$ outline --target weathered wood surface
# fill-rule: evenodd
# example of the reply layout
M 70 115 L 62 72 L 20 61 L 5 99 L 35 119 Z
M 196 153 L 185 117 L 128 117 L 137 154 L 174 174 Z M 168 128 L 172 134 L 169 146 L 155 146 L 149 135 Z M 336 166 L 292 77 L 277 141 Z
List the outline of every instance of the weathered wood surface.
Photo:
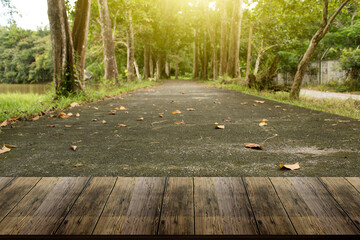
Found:
M 31 178 L 0 178 L 0 235 L 69 235 L 179 235 L 284 235 L 306 235 L 343 234 L 360 235 L 360 178 L 355 177 L 347 178 L 306 178 L 281 178 L 277 177 L 265 178 L 201 178 L 161 178 L 93 177 Z

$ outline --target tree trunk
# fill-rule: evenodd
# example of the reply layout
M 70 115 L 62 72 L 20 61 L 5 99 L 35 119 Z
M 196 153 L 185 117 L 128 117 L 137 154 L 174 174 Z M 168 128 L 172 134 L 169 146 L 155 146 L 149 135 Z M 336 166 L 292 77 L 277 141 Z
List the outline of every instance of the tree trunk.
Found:
M 246 74 L 245 75 L 246 79 L 248 79 L 248 76 L 250 72 L 251 56 L 252 41 L 252 37 L 253 27 L 251 24 L 249 31 L 248 49 L 247 56 Z
M 221 34 L 220 53 L 220 76 L 222 76 L 226 73 L 227 63 L 227 19 L 226 4 L 226 0 L 223 0 L 222 3 L 221 23 Z
M 127 81 L 130 82 L 135 80 L 135 74 L 134 70 L 135 68 L 134 64 L 135 58 L 135 51 L 134 34 L 132 22 L 132 12 L 130 11 L 127 12 L 128 18 L 127 37 L 128 50 L 127 54 L 128 52 L 127 60 L 128 58 L 127 65 Z
M 178 72 L 179 70 L 178 61 L 176 61 L 175 66 L 175 79 L 178 79 Z
M 264 40 L 261 41 L 261 46 L 259 51 L 258 49 L 258 54 L 256 62 L 254 71 L 254 75 L 257 75 L 259 68 L 261 59 L 263 56 L 264 51 L 263 50 L 263 44 Z
M 202 70 L 202 79 L 208 80 L 208 57 L 207 50 L 208 48 L 207 35 L 205 30 L 204 35 L 203 47 Z
M 153 78 L 154 76 L 154 66 L 153 57 L 151 49 L 151 48 L 150 46 L 149 60 L 150 76 L 151 77 Z
M 237 41 L 236 48 L 235 69 L 236 73 L 236 77 L 239 78 L 241 77 L 239 62 L 240 49 L 241 35 L 242 19 L 243 15 L 243 11 L 242 7 L 243 1 L 241 0 L 240 3 L 239 12 L 239 16 L 238 31 Z
M 165 66 L 165 70 L 166 78 L 169 79 L 171 78 L 170 73 L 171 69 L 170 64 L 166 58 Z
M 135 60 L 134 62 L 134 66 L 138 81 L 139 82 L 141 82 L 141 77 L 138 66 Z
M 105 79 L 109 81 L 113 81 L 118 84 L 120 83 L 119 80 L 117 67 L 115 53 L 113 37 L 112 32 L 111 21 L 109 13 L 108 8 L 107 0 L 98 0 L 99 5 L 100 19 L 102 32 L 103 46 L 104 55 L 105 75 Z
M 310 62 L 311 58 L 315 51 L 316 47 L 319 43 L 325 36 L 329 29 L 331 24 L 342 9 L 350 0 L 343 1 L 335 12 L 330 18 L 329 20 L 327 19 L 328 13 L 328 0 L 323 0 L 323 4 L 322 22 L 320 27 L 311 40 L 309 46 L 299 64 L 298 69 L 295 75 L 294 80 L 290 94 L 291 99 L 298 99 L 300 92 L 300 87 L 308 66 Z
M 199 74 L 199 70 L 198 53 L 198 38 L 197 29 L 194 29 L 194 43 L 193 60 L 193 77 L 194 79 L 198 78 Z
M 239 62 L 235 60 L 239 57 L 237 51 L 237 49 L 239 33 L 240 28 L 239 25 L 241 25 L 241 18 L 240 20 L 241 14 L 241 10 L 242 0 L 235 0 L 234 9 L 233 7 L 232 21 L 230 35 L 229 49 L 227 67 L 227 73 L 229 77 L 234 78 L 236 75 L 236 68 L 237 70 L 236 61 L 237 63 Z
M 85 63 L 85 59 L 87 44 L 87 39 L 89 26 L 90 8 L 91 4 L 91 0 L 78 0 L 76 4 L 76 9 L 75 14 L 74 25 L 72 31 L 72 37 L 75 56 L 76 69 L 77 75 L 78 73 L 79 86 L 83 89 L 85 85 L 84 78 Z
M 77 83 L 75 77 L 75 67 L 74 69 L 75 62 L 72 37 L 67 17 L 65 4 L 64 0 L 47 0 L 48 6 L 48 15 L 50 26 L 51 37 L 52 43 L 53 59 L 54 75 L 54 80 L 55 90 L 57 95 L 68 95 L 68 93 L 77 91 L 80 87 Z
M 150 76 L 150 43 L 146 42 L 148 43 L 145 43 L 144 52 L 144 79 L 148 79 Z
M 156 79 L 161 79 L 162 77 L 162 58 L 161 54 L 158 54 L 156 61 Z

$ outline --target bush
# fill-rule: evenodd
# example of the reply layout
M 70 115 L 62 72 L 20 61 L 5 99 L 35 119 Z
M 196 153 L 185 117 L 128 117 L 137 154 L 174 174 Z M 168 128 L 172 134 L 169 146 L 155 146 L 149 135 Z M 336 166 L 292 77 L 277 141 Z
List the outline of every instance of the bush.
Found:
M 342 54 L 340 59 L 341 63 L 341 67 L 345 70 L 347 74 L 347 78 L 345 81 L 345 85 L 346 85 L 352 90 L 360 90 L 360 49 L 354 49 L 356 50 L 348 49 L 342 49 Z

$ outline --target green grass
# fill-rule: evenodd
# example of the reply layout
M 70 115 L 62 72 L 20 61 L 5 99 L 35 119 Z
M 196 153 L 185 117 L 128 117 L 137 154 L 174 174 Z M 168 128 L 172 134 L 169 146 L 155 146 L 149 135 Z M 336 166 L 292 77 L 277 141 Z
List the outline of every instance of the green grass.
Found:
M 345 100 L 335 99 L 320 99 L 308 97 L 301 96 L 298 100 L 290 100 L 289 93 L 283 92 L 258 91 L 254 89 L 249 89 L 246 85 L 228 84 L 222 84 L 217 81 L 206 81 L 207 84 L 218 86 L 239 91 L 244 93 L 261 97 L 268 99 L 290 104 L 311 109 L 330 113 L 353 118 L 360 119 L 360 101 L 352 99 Z
M 135 82 L 122 84 L 124 85 L 120 87 L 111 85 L 101 85 L 95 89 L 87 89 L 85 94 L 74 94 L 67 97 L 61 97 L 54 101 L 54 92 L 49 92 L 45 94 L 30 94 L 16 93 L 0 94 L 0 123 L 13 117 L 20 119 L 28 119 L 47 111 L 55 109 L 65 109 L 73 102 L 81 103 L 86 101 L 91 102 L 111 96 L 117 95 L 129 91 L 150 86 L 156 84 L 155 82 L 143 81 L 141 83 Z

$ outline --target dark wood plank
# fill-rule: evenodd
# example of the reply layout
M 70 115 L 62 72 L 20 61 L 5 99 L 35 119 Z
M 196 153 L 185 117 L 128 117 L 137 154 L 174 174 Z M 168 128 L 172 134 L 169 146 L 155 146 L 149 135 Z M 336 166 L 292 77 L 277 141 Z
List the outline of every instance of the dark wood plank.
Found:
M 360 194 L 346 179 L 338 177 L 331 177 L 327 178 L 320 178 L 325 185 L 328 190 L 346 213 L 351 218 L 355 225 L 360 229 Z
M 245 178 L 244 181 L 247 188 L 248 195 L 250 200 L 260 232 L 260 234 L 271 235 L 275 234 L 278 235 L 291 235 L 296 234 L 295 230 L 292 225 L 290 220 L 287 215 L 271 183 L 268 178 L 252 177 L 250 178 Z
M 28 222 L 47 196 L 59 181 L 59 178 L 42 178 L 36 185 L 17 205 L 4 219 L 0 224 L 0 234 L 19 234 L 21 230 Z
M 119 177 L 115 186 L 113 190 L 102 214 L 94 230 L 94 234 L 99 235 L 103 234 L 110 235 L 120 235 L 125 222 L 125 218 L 131 201 L 137 178 Z
M 15 178 L 12 177 L 0 177 L 0 191 L 9 183 Z
M 146 235 L 152 235 L 156 234 L 158 228 L 160 211 L 161 203 L 164 191 L 165 178 L 147 177 L 145 178 L 138 178 L 132 197 L 121 234 L 128 235 L 133 235 L 137 234 Z
M 54 234 L 68 212 L 83 189 L 89 178 L 85 177 L 66 177 L 61 179 L 49 194 L 39 207 L 35 213 L 31 216 L 29 221 L 19 233 L 22 234 L 44 234 L 49 235 Z
M 75 203 L 56 233 L 62 235 L 87 235 L 91 234 L 96 224 L 108 198 L 110 193 L 114 186 L 116 179 L 115 177 L 93 177 L 90 181 L 84 190 Z
M 360 192 L 360 178 L 358 177 L 348 177 L 346 178 L 357 190 L 358 191 Z
M 216 235 L 223 234 L 222 221 L 218 204 L 215 187 L 214 180 L 213 178 L 197 177 L 194 180 L 194 194 L 195 216 L 195 235 Z
M 326 234 L 357 234 L 358 231 L 351 221 L 325 188 L 320 182 L 317 178 L 303 177 L 297 177 L 295 178 L 291 178 L 292 183 L 298 191 L 299 194 L 304 200 L 312 212 L 317 218 L 320 223 Z
M 14 180 L 0 192 L 0 221 L 11 211 L 26 194 L 28 194 L 31 189 L 37 184 L 40 179 L 41 178 L 18 178 Z
M 325 233 L 317 219 L 311 211 L 305 202 L 299 194 L 289 178 L 277 177 L 272 177 L 270 179 L 274 186 L 276 191 L 288 214 L 298 234 L 305 235 L 311 234 L 312 235 L 321 234 L 325 234 Z
M 169 178 L 167 182 L 166 191 L 164 197 L 161 216 L 159 230 L 159 234 L 166 235 L 194 235 L 194 217 L 193 194 L 193 179 L 189 177 L 186 178 Z
M 251 235 L 258 234 L 258 230 L 256 224 L 251 208 L 245 189 L 243 182 L 241 178 L 227 178 L 214 178 L 215 187 L 218 203 L 219 208 L 220 216 L 222 220 L 222 224 L 223 234 L 232 235 Z

